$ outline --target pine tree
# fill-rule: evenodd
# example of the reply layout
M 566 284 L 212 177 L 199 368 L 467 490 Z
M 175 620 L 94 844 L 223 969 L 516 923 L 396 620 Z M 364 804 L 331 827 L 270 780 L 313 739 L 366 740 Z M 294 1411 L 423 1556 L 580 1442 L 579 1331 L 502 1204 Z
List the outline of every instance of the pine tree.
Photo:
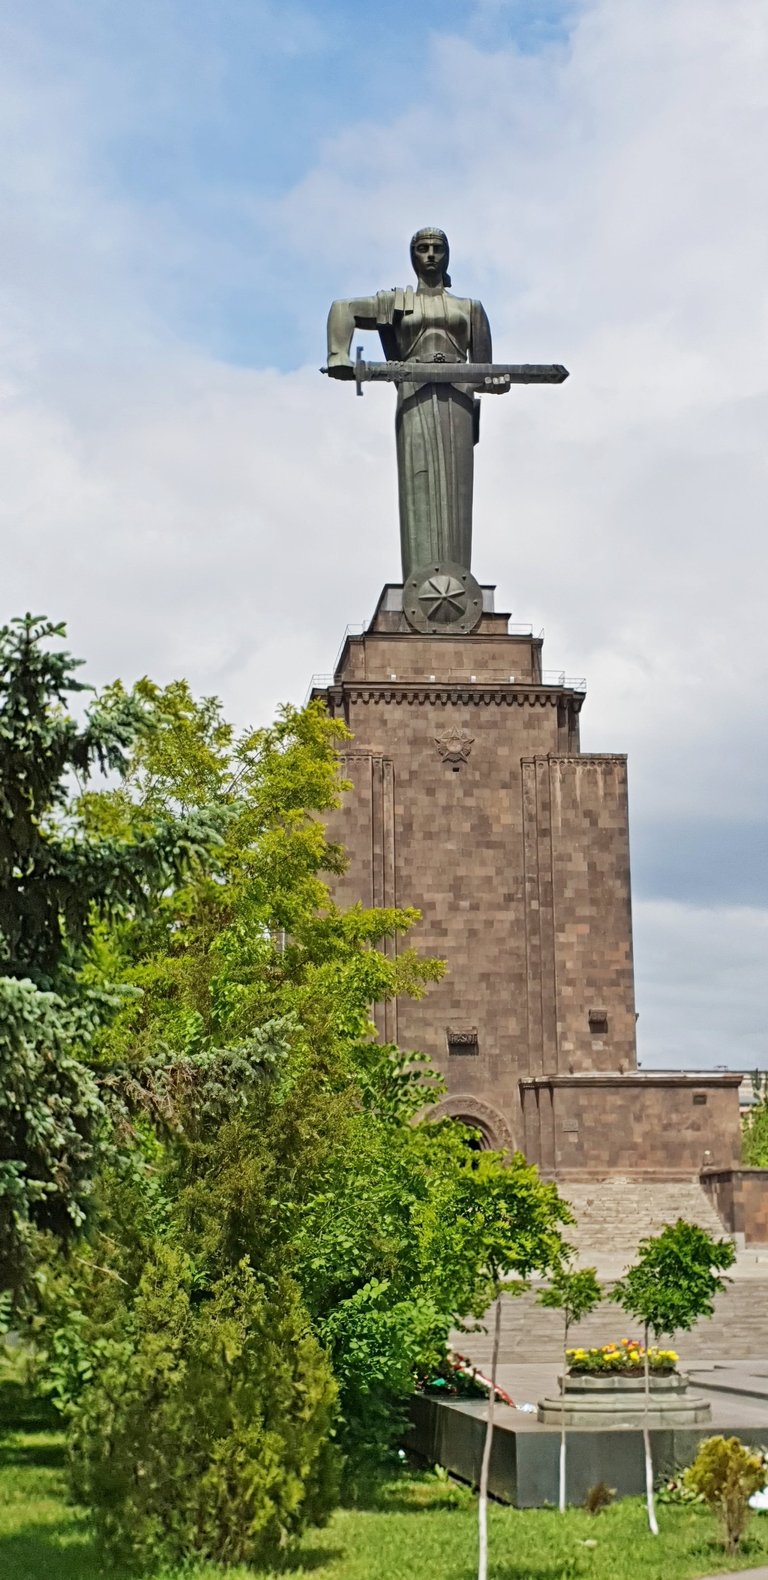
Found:
M 73 791 L 98 773 L 120 778 L 126 771 L 132 745 L 147 721 L 140 700 L 114 689 L 75 718 L 68 708 L 69 698 L 91 690 L 77 676 L 78 663 L 59 644 L 66 628 L 30 614 L 0 629 L 0 1288 L 18 1288 L 26 1269 L 31 1230 L 38 1227 L 65 1237 L 81 1224 L 98 1153 L 107 1144 L 110 1125 L 86 1055 L 92 1037 L 120 1001 L 105 981 L 88 983 L 83 974 L 93 930 L 99 920 L 146 910 L 153 898 L 191 866 L 216 835 L 209 819 L 162 813 L 124 836 L 89 832 L 73 807 Z

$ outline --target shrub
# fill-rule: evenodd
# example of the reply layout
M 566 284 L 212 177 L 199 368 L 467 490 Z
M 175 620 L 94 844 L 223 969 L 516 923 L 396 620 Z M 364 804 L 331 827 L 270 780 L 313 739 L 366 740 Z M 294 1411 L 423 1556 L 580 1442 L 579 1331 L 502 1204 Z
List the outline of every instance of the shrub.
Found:
M 321 1523 L 334 1504 L 337 1487 L 335 1452 L 329 1441 L 336 1391 L 327 1361 L 312 1334 L 294 1286 L 287 1280 L 267 1292 L 246 1259 L 209 1290 L 197 1290 L 191 1264 L 178 1250 L 158 1245 L 130 1304 L 117 1304 L 109 1338 L 100 1340 L 98 1370 L 72 1402 L 70 1444 L 76 1493 L 91 1505 L 99 1536 L 110 1555 L 141 1564 L 203 1556 L 225 1564 L 266 1562 L 308 1522 Z
M 696 1458 L 685 1474 L 686 1485 L 701 1496 L 717 1513 L 722 1521 L 725 1547 L 730 1552 L 736 1552 L 745 1530 L 749 1515 L 749 1497 L 764 1486 L 766 1478 L 766 1469 L 761 1453 L 748 1450 L 736 1437 L 713 1436 L 701 1444 Z
M 588 1489 L 584 1502 L 584 1507 L 587 1512 L 596 1516 L 612 1503 L 615 1496 L 616 1489 L 608 1486 L 603 1480 Z

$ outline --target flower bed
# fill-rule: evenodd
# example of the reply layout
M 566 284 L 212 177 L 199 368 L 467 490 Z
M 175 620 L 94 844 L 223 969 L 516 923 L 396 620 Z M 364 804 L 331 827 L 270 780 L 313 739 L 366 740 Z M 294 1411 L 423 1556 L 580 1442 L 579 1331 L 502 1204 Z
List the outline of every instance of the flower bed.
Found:
M 592 1349 L 577 1348 L 566 1350 L 569 1376 L 600 1376 L 605 1374 L 629 1377 L 636 1377 L 644 1373 L 645 1350 L 638 1340 L 623 1339 L 619 1342 Z M 648 1365 L 651 1376 L 669 1376 L 677 1371 L 678 1354 L 674 1351 L 648 1347 Z

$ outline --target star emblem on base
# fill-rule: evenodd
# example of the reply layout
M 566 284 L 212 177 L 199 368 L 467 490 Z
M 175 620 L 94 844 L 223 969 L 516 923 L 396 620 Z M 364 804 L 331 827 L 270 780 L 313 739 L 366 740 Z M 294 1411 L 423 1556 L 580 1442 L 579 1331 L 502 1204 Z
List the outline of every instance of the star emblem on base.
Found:
M 468 760 L 474 739 L 465 728 L 454 725 L 441 736 L 433 738 L 440 757 L 456 771 Z
M 471 632 L 479 622 L 482 615 L 482 590 L 469 570 L 453 562 L 443 562 L 417 568 L 409 574 L 403 589 L 403 608 L 409 624 L 423 634 L 465 634 Z

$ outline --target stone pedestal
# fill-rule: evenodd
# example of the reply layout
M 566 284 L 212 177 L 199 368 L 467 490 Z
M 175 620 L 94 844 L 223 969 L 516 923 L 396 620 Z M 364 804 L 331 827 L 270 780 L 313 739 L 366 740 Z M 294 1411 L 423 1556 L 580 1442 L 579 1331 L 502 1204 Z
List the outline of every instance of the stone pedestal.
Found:
M 564 1420 L 567 1427 L 621 1428 L 642 1427 L 646 1421 L 650 1429 L 696 1426 L 711 1421 L 710 1401 L 688 1391 L 688 1380 L 685 1374 L 668 1375 L 650 1378 L 650 1408 L 646 1415 L 644 1381 L 642 1377 L 600 1376 L 568 1376 L 559 1378 L 561 1392 L 558 1396 L 542 1399 L 538 1404 L 538 1421 L 544 1425 L 557 1426 Z
M 446 959 L 447 977 L 420 1002 L 401 1001 L 380 1012 L 381 1036 L 429 1052 L 447 1079 L 449 1094 L 441 1110 L 472 1122 L 490 1145 L 522 1147 L 547 1170 L 557 1170 L 556 1144 L 546 1126 L 523 1125 L 520 1081 L 577 1071 L 631 1072 L 636 1066 L 626 773 L 624 756 L 581 754 L 578 728 L 585 684 L 542 668 L 542 640 L 494 610 L 492 588 L 482 588 L 483 614 L 471 635 L 416 633 L 404 618 L 401 587 L 386 587 L 367 632 L 346 637 L 332 682 L 314 688 L 332 714 L 343 718 L 354 735 L 343 766 L 353 788 L 328 830 L 349 850 L 349 872 L 333 886 L 341 903 L 418 906 L 422 918 L 410 937 L 419 949 Z M 565 1116 L 563 1135 L 580 1129 Z
M 704 1160 L 716 1168 L 731 1168 L 739 1156 L 738 1076 L 637 1072 L 636 1059 L 626 759 L 618 754 L 582 754 L 578 727 L 586 683 L 543 669 L 542 640 L 494 609 L 494 588 L 478 588 L 483 611 L 472 633 L 416 631 L 405 617 L 402 586 L 385 586 L 367 631 L 345 637 L 334 675 L 317 681 L 312 690 L 354 733 L 342 767 L 353 787 L 329 822 L 329 834 L 348 849 L 349 868 L 333 885 L 340 904 L 418 907 L 422 917 L 407 942 L 446 961 L 447 975 L 422 1001 L 401 1000 L 376 1011 L 382 1039 L 429 1053 L 446 1078 L 449 1096 L 432 1112 L 468 1120 L 488 1146 L 522 1150 L 548 1176 L 564 1181 L 612 1173 L 695 1179 Z

